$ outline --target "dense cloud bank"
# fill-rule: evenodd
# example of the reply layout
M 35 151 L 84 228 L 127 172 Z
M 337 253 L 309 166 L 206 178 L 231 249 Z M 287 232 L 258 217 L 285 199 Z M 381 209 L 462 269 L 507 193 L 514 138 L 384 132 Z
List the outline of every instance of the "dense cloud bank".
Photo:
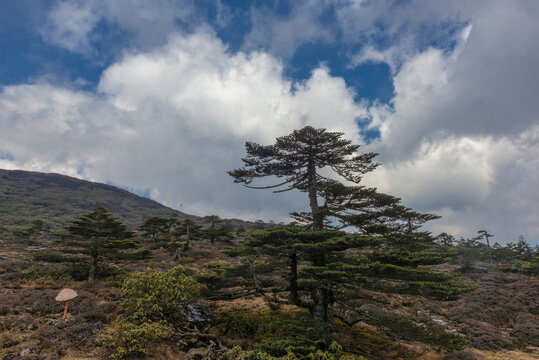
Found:
M 456 235 L 473 236 L 478 229 L 487 228 L 501 242 L 515 241 L 520 233 L 533 242 L 539 240 L 539 128 L 537 95 L 539 91 L 539 48 L 535 44 L 539 31 L 537 3 L 501 1 L 439 3 L 414 1 L 397 8 L 389 2 L 350 2 L 336 7 L 330 26 L 306 26 L 320 23 L 320 10 L 333 4 L 317 0 L 294 7 L 287 17 L 274 15 L 269 7 L 250 10 L 253 24 L 240 50 L 232 51 L 213 28 L 197 17 L 199 10 L 191 3 L 179 8 L 164 0 L 162 6 L 128 6 L 128 13 L 105 2 L 59 3 L 50 11 L 41 31 L 46 40 L 72 51 L 91 55 L 96 26 L 104 19 L 133 34 L 132 42 L 101 74 L 96 91 L 81 90 L 74 84 L 60 85 L 46 77 L 23 84 L 4 86 L 0 93 L 0 167 L 56 172 L 97 181 L 107 181 L 150 194 L 152 198 L 186 212 L 252 219 L 286 220 L 288 211 L 302 210 L 307 203 L 304 194 L 276 194 L 252 190 L 233 184 L 226 171 L 240 166 L 244 141 L 269 142 L 307 124 L 343 132 L 354 142 L 364 143 L 364 150 L 379 152 L 383 166 L 367 177 L 365 182 L 402 198 L 405 204 L 419 210 L 438 213 L 444 217 L 429 226 L 435 232 L 448 231 Z M 325 42 L 362 43 L 347 54 L 351 67 L 374 62 L 386 62 L 392 70 L 394 96 L 388 104 L 364 100 L 326 65 L 321 63 L 306 80 L 299 81 L 285 77 L 285 63 L 299 45 L 313 41 Z M 367 144 L 360 134 L 358 123 L 380 132 L 380 137 Z M 224 6 L 219 18 L 225 23 L 234 13 Z M 162 16 L 156 29 L 149 25 Z

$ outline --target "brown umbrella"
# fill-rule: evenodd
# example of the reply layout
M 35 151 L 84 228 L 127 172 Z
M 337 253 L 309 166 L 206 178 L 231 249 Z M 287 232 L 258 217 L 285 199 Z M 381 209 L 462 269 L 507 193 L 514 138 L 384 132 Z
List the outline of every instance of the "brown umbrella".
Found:
M 66 301 L 65 306 L 64 313 L 62 319 L 65 320 L 67 315 L 69 301 L 78 296 L 77 292 L 76 291 L 69 288 L 65 288 L 60 291 L 56 297 L 55 301 Z

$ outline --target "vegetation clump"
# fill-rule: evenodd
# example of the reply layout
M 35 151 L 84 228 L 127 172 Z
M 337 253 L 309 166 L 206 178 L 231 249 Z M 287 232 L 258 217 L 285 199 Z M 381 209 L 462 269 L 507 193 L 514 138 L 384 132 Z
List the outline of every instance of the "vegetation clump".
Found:
M 153 269 L 148 269 L 143 272 L 135 272 L 128 275 L 123 282 L 120 290 L 122 297 L 122 314 L 117 318 L 115 327 L 106 335 L 102 337 L 101 343 L 113 351 L 110 356 L 113 359 L 122 359 L 132 356 L 147 356 L 155 343 L 168 338 L 177 330 L 186 325 L 187 321 L 186 314 L 189 305 L 197 300 L 199 292 L 199 286 L 193 277 L 189 275 L 183 267 L 179 265 L 165 272 L 160 272 Z
M 90 266 L 88 278 L 89 281 L 94 281 L 96 277 L 96 271 L 99 261 L 106 255 L 112 255 L 117 254 L 120 250 L 140 247 L 142 244 L 138 241 L 130 239 L 134 236 L 134 233 L 127 230 L 127 226 L 120 221 L 111 214 L 104 207 L 98 207 L 89 213 L 80 217 L 73 221 L 71 225 L 67 227 L 68 233 L 62 235 L 65 246 L 72 246 L 84 249 L 86 253 L 90 256 Z

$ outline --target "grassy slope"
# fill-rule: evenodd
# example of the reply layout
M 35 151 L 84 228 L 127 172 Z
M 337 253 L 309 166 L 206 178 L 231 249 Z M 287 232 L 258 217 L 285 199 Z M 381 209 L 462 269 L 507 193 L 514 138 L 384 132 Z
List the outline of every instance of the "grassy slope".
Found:
M 41 219 L 47 221 L 56 228 L 66 225 L 76 217 L 86 213 L 99 206 L 103 206 L 132 227 L 138 226 L 144 218 L 155 216 L 167 217 L 175 213 L 181 218 L 192 217 L 146 198 L 141 197 L 113 186 L 81 180 L 63 175 L 23 171 L 12 171 L 0 169 L 0 224 L 12 229 L 28 225 L 32 220 Z
M 362 307 L 368 315 L 339 336 L 341 342 L 369 359 L 434 360 L 490 359 L 494 360 L 537 359 L 539 355 L 537 332 L 539 328 L 536 296 L 539 286 L 538 279 L 519 274 L 503 273 L 489 266 L 488 271 L 468 275 L 481 287 L 455 301 L 440 301 L 412 295 L 401 295 L 370 292 L 372 296 Z M 70 280 L 42 278 L 34 279 L 22 276 L 24 270 L 31 268 L 50 270 L 64 267 L 69 264 L 39 263 L 32 258 L 30 248 L 59 246 L 45 239 L 29 244 L 0 238 L 0 358 L 11 359 L 106 359 L 105 349 L 95 345 L 98 337 L 111 327 L 120 310 L 119 304 L 120 296 L 116 283 L 109 281 L 100 282 L 94 286 Z M 240 333 L 236 332 L 238 321 L 229 322 L 231 315 L 236 319 L 259 319 L 270 320 L 289 315 L 295 311 L 293 306 L 283 305 L 279 311 L 273 313 L 261 298 L 254 296 L 235 300 L 210 301 L 217 310 L 210 332 L 217 335 L 230 347 L 237 344 L 252 345 L 255 340 L 251 332 Z M 411 340 L 398 324 L 380 323 L 374 315 L 382 310 L 384 314 L 398 315 L 411 320 L 420 326 L 431 324 L 435 318 L 447 331 L 456 332 L 465 336 L 468 342 L 464 351 L 446 354 L 435 345 L 419 340 Z M 181 263 L 196 273 L 208 270 L 202 265 L 212 260 L 235 262 L 237 258 L 228 258 L 220 251 L 231 244 L 219 242 L 212 244 L 207 240 L 193 241 L 191 249 L 184 253 Z M 170 252 L 155 248 L 155 258 L 143 261 L 121 260 L 116 264 L 127 271 L 141 271 L 148 267 L 164 270 L 170 269 L 175 263 Z M 64 306 L 53 300 L 61 287 L 69 287 L 77 290 L 80 296 L 70 304 L 68 321 L 60 320 Z M 181 359 L 181 353 L 176 342 L 158 344 L 152 359 Z M 149 241 L 144 246 L 153 248 L 156 244 Z M 450 272 L 453 267 L 446 263 L 445 270 Z M 239 244 L 236 238 L 231 245 Z M 19 354 L 28 353 L 27 357 Z

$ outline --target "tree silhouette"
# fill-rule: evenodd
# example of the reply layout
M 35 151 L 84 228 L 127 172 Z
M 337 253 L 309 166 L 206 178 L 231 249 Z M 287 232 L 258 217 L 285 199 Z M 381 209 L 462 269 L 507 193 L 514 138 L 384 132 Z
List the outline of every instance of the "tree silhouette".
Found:
M 478 238 L 480 238 L 485 237 L 489 254 L 490 259 L 490 263 L 494 262 L 493 261 L 493 258 L 489 240 L 489 237 L 494 237 L 494 235 L 493 234 L 489 234 L 486 230 L 479 230 L 478 233 L 479 234 Z

